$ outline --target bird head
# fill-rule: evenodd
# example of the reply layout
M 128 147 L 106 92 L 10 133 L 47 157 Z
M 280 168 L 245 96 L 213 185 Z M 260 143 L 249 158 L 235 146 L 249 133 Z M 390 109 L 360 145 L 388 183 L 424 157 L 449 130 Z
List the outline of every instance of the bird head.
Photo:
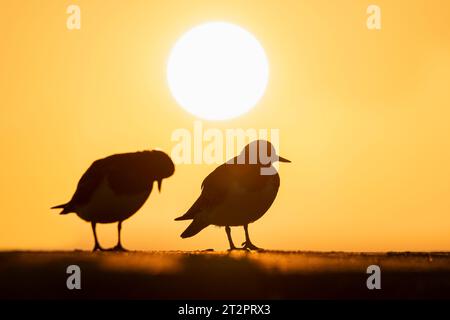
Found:
M 172 160 L 167 154 L 162 151 L 157 150 L 153 150 L 148 152 L 147 156 L 148 158 L 149 172 L 151 173 L 151 177 L 157 182 L 158 186 L 158 190 L 161 191 L 162 185 L 162 179 L 172 176 L 175 170 L 175 166 Z
M 278 155 L 275 148 L 269 141 L 263 140 L 256 140 L 246 145 L 238 157 L 238 163 L 253 164 L 258 164 L 262 166 L 271 166 L 275 162 L 285 162 L 290 163 L 291 161 Z

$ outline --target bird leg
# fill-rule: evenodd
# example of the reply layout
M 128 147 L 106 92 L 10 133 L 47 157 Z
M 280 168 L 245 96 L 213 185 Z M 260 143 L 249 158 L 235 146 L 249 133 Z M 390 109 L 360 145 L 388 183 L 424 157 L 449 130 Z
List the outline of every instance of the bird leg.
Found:
M 97 238 L 96 229 L 96 224 L 95 222 L 91 222 L 91 224 L 94 236 L 95 244 L 94 249 L 93 247 L 93 252 L 98 251 L 96 250 L 102 251 L 106 250 L 102 248 L 99 243 Z
M 129 251 L 123 247 L 121 243 L 121 237 L 122 221 L 119 221 L 118 226 L 118 241 L 117 245 L 113 248 L 109 250 L 112 251 L 120 251 L 124 252 L 125 251 Z
M 231 234 L 231 228 L 228 226 L 226 226 L 225 229 L 229 243 L 230 247 L 231 248 L 227 251 L 237 250 L 239 248 L 235 247 L 235 246 L 232 239 Z
M 253 250 L 264 250 L 256 246 L 251 242 L 248 231 L 248 224 L 246 224 L 245 226 L 244 224 L 245 235 L 246 241 L 242 243 L 243 247 L 242 249 Z

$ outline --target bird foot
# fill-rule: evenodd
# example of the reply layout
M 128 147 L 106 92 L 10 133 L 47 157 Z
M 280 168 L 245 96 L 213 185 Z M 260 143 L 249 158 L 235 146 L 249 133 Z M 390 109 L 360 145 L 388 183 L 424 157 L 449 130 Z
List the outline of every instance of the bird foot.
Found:
M 234 247 L 230 247 L 227 251 L 229 252 L 239 250 L 237 251 L 248 250 L 244 248 L 240 248 L 233 246 Z
M 229 251 L 227 252 L 238 251 L 250 251 L 250 249 L 245 247 L 232 247 L 226 251 Z
M 107 251 L 116 252 L 128 252 L 128 250 L 123 247 L 121 246 L 123 245 L 116 245 L 115 247 L 108 249 L 107 250 Z
M 101 246 L 96 244 L 93 249 L 92 252 L 101 251 L 105 251 L 107 250 L 101 247 Z
M 242 244 L 242 249 L 249 250 L 263 251 L 265 250 L 256 246 L 250 242 L 244 241 Z

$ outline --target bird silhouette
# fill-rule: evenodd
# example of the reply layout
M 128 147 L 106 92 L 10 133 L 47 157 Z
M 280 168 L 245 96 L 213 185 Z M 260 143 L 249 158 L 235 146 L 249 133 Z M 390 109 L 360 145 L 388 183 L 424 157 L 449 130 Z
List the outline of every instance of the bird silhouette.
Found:
M 93 251 L 106 249 L 101 247 L 97 238 L 96 229 L 96 223 L 111 223 L 118 222 L 118 244 L 113 248 L 107 250 L 118 251 L 126 251 L 121 244 L 121 234 L 122 222 L 130 217 L 140 209 L 150 195 L 155 180 L 161 192 L 162 180 L 171 176 L 175 169 L 173 162 L 167 154 L 161 151 L 154 150 L 131 153 L 116 154 L 95 161 L 82 176 L 71 200 L 67 203 L 52 207 L 52 209 L 62 208 L 61 214 L 75 213 L 82 219 L 91 223 L 95 244 Z
M 200 196 L 186 213 L 174 220 L 194 220 L 181 235 L 182 239 L 194 236 L 209 225 L 224 226 L 229 243 L 230 249 L 261 250 L 252 243 L 249 236 L 248 225 L 262 217 L 272 204 L 276 197 L 280 183 L 279 174 L 272 164 L 277 161 L 286 162 L 290 161 L 277 155 L 274 147 L 270 142 L 263 140 L 256 140 L 247 145 L 238 156 L 228 161 L 217 168 L 205 178 L 202 184 L 202 191 Z M 231 226 L 243 226 L 245 231 L 245 241 L 242 248 L 238 248 L 234 245 L 231 235 Z

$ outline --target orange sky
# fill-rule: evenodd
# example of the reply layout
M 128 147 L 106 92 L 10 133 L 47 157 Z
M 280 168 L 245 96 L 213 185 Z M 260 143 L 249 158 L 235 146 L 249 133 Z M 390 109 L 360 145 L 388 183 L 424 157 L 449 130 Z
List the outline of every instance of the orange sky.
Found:
M 172 132 L 179 128 L 191 129 L 196 119 L 177 105 L 167 88 L 165 70 L 170 49 L 185 31 L 203 22 L 220 20 L 238 24 L 253 33 L 265 48 L 270 64 L 269 86 L 263 99 L 252 111 L 236 119 L 221 122 L 203 121 L 204 128 L 275 128 L 280 130 L 280 153 L 294 163 L 280 166 L 281 186 L 277 200 L 265 216 L 250 227 L 253 243 L 271 249 L 332 250 L 450 250 L 450 2 L 445 0 L 417 1 L 355 1 L 274 1 L 98 1 L 8 0 L 0 4 L 1 55 L 0 66 L 0 146 L 2 150 L 0 172 L 0 249 L 92 249 L 93 243 L 90 226 L 74 215 L 60 216 L 48 207 L 69 200 L 81 175 L 93 160 L 115 153 L 157 148 L 170 152 L 174 144 L 170 139 Z M 123 244 L 130 249 L 226 249 L 225 231 L 210 226 L 194 238 L 182 240 L 179 235 L 188 224 L 172 220 L 187 210 L 199 194 L 201 181 L 215 167 L 206 165 L 178 165 L 174 176 L 165 181 L 162 194 L 154 192 L 141 210 L 124 223 Z M 382 30 L 373 32 L 366 28 L 366 7 L 374 2 L 382 9 Z M 66 7 L 77 3 L 81 9 L 81 30 L 69 31 L 66 27 Z M 100 240 L 106 247 L 116 241 L 116 224 L 98 227 Z M 235 229 L 236 244 L 243 238 L 243 230 Z

